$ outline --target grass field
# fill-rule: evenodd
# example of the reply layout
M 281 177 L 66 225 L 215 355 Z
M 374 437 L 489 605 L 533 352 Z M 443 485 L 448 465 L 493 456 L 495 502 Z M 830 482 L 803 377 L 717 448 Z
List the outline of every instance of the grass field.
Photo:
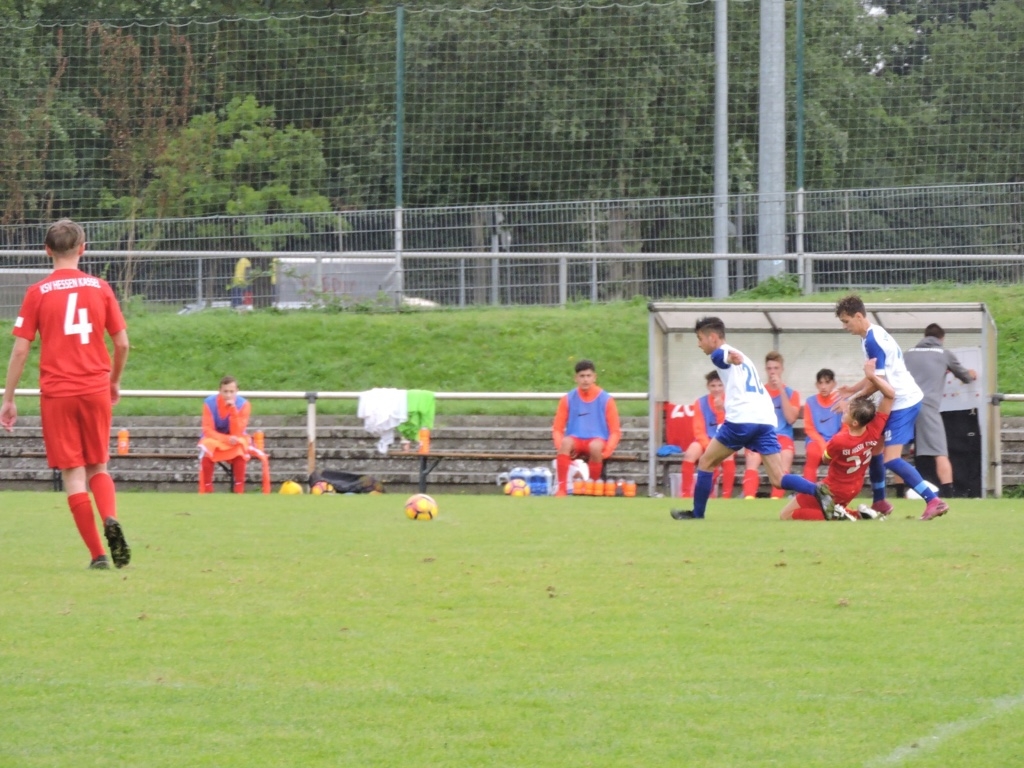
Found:
M 779 501 L 713 502 L 705 522 L 672 522 L 667 500 L 441 496 L 438 520 L 414 523 L 403 516 L 400 497 L 121 494 L 121 518 L 134 551 L 133 564 L 121 571 L 91 572 L 61 494 L 0 492 L 0 528 L 6 545 L 0 590 L 0 766 L 39 766 L 524 766 L 1008 766 L 1024 760 L 1024 631 L 1021 500 L 956 500 L 949 516 L 919 523 L 920 503 L 901 501 L 888 522 L 778 523 Z

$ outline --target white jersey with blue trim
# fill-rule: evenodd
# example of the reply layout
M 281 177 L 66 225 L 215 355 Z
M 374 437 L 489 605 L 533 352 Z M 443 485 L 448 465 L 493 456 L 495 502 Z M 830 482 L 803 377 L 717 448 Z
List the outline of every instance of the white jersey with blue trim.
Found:
M 723 344 L 709 356 L 719 372 L 724 385 L 725 420 L 733 424 L 761 424 L 776 427 L 778 422 L 772 399 L 762 384 L 754 362 L 740 351 L 727 344 Z M 738 352 L 744 361 L 738 365 L 730 365 L 727 360 L 732 351 Z
M 922 401 L 924 394 L 907 369 L 901 348 L 892 336 L 881 326 L 870 324 L 861 345 L 867 359 L 876 359 L 876 372 L 885 378 L 896 392 L 892 409 L 894 411 L 910 407 Z

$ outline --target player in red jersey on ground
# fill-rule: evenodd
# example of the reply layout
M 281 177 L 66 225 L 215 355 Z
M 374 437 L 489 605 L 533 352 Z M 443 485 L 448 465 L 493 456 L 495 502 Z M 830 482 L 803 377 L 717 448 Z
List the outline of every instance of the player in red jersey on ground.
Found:
M 45 238 L 45 250 L 54 261 L 54 270 L 46 279 L 28 288 L 12 332 L 15 338 L 7 372 L 0 414 L 0 426 L 11 432 L 18 418 L 14 395 L 37 332 L 40 338 L 40 409 L 44 444 L 49 466 L 61 470 L 68 503 L 77 528 L 92 557 L 90 568 L 105 569 L 109 566 L 96 523 L 89 489 L 104 524 L 104 531 L 114 565 L 120 568 L 130 563 L 130 550 L 116 516 L 116 489 L 107 469 L 112 408 L 119 398 L 120 380 L 130 348 L 125 321 L 111 287 L 103 280 L 78 270 L 78 263 L 85 250 L 85 233 L 81 226 L 65 218 L 49 226 Z M 104 332 L 110 335 L 114 349 L 113 363 L 105 345 Z
M 798 493 L 779 514 L 782 520 L 823 520 L 828 519 L 853 520 L 859 517 L 858 512 L 846 509 L 864 487 L 864 477 L 871 459 L 873 449 L 882 442 L 883 433 L 894 401 L 895 391 L 891 384 L 876 372 L 874 358 L 865 362 L 864 369 L 866 378 L 877 387 L 883 398 L 878 406 L 864 396 L 850 401 L 844 414 L 842 428 L 827 444 L 826 454 L 830 461 L 825 481 L 831 492 L 836 511 L 827 518 L 814 497 Z M 872 511 L 871 517 L 881 514 Z
M 557 496 L 567 495 L 566 485 L 569 467 L 573 458 L 578 457 L 587 460 L 590 477 L 595 480 L 601 476 L 605 459 L 612 455 L 621 438 L 620 420 L 614 398 L 596 384 L 596 370 L 592 361 L 583 359 L 577 362 L 575 369 L 576 388 L 560 399 L 553 423 L 553 438 L 556 449 Z

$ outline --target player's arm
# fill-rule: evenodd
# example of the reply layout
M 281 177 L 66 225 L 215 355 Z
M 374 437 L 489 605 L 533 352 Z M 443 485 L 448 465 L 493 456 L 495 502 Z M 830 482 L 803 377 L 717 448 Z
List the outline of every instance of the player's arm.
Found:
M 231 435 L 238 436 L 244 435 L 247 430 L 251 414 L 251 404 L 247 399 L 245 403 L 239 410 L 236 403 L 236 412 L 231 419 Z
M 726 369 L 733 365 L 741 365 L 743 362 L 743 355 L 739 351 L 725 345 L 711 352 L 710 358 L 711 362 L 719 369 Z
M 5 382 L 4 392 L 0 409 L 0 425 L 8 432 L 12 431 L 17 419 L 17 411 L 15 403 L 15 390 L 22 375 L 27 362 L 31 345 L 31 341 L 21 337 L 15 337 L 9 361 Z
M 783 384 L 782 389 L 782 395 L 780 398 L 783 415 L 787 423 L 791 425 L 795 422 L 800 413 L 800 398 L 799 393 L 794 390 L 790 398 L 785 397 L 785 387 Z
M 606 459 L 613 454 L 621 439 L 621 425 L 619 416 L 614 398 L 608 397 L 605 408 L 605 416 L 609 431 L 609 437 L 602 452 L 602 457 Z
M 706 449 L 710 442 L 710 437 L 707 431 L 704 414 L 700 402 L 700 397 L 693 403 L 693 429 L 694 441 L 699 443 L 702 449 Z
M 123 329 L 112 335 L 113 349 L 114 351 L 110 376 L 111 403 L 116 405 L 120 397 L 120 382 L 128 356 L 130 346 L 126 329 Z
M 963 366 L 952 352 L 948 350 L 944 350 L 947 369 L 957 378 L 964 383 L 969 383 L 977 379 L 977 375 L 975 371 L 967 369 Z
M 204 400 L 202 408 L 202 434 L 204 438 L 219 437 L 220 435 L 216 428 L 213 414 Z
M 568 396 L 563 396 L 560 400 L 557 407 L 552 429 L 553 439 L 556 450 L 559 450 L 565 435 L 565 431 L 568 419 Z
M 882 394 L 882 401 L 878 406 L 877 411 L 883 413 L 890 413 L 892 408 L 895 396 L 895 391 L 891 384 L 876 370 L 876 360 L 872 358 L 866 361 L 864 365 L 864 370 L 867 378 L 874 388 L 874 389 Z

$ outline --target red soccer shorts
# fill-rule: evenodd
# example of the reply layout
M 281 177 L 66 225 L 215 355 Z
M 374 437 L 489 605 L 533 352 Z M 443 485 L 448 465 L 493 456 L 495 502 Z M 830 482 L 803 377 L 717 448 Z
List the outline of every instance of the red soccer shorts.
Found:
M 109 390 L 98 393 L 70 397 L 40 398 L 40 408 L 43 436 L 48 463 L 51 468 L 64 469 L 106 463 L 109 458 L 109 446 L 112 411 Z
M 573 437 L 573 446 L 571 456 L 575 458 L 583 458 L 589 460 L 590 454 L 590 445 L 593 440 L 600 440 L 600 438 L 590 438 L 586 439 Z
M 787 450 L 793 452 L 795 451 L 794 439 L 786 435 L 777 435 L 777 439 L 781 450 L 785 451 Z

